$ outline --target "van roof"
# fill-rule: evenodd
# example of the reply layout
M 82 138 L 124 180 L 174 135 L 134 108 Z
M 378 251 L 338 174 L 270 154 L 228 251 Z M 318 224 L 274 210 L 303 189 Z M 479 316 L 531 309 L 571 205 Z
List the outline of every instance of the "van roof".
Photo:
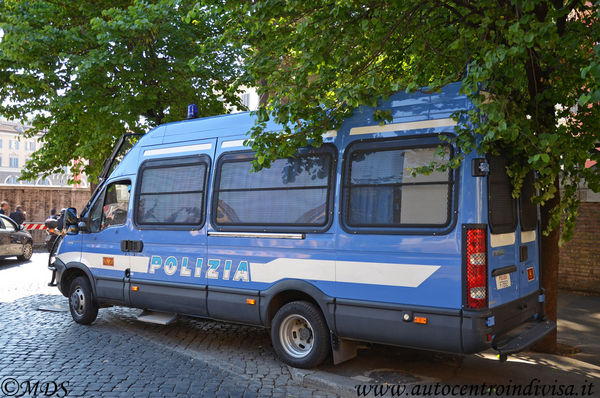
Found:
M 175 143 L 213 138 L 239 137 L 247 137 L 247 133 L 254 127 L 257 117 L 250 112 L 235 113 L 178 121 L 161 125 L 151 130 L 143 136 L 122 162 L 114 171 L 112 175 L 120 175 L 134 173 L 137 166 L 137 153 L 142 147 L 166 145 Z M 451 83 L 443 88 L 440 92 L 429 92 L 425 89 L 412 93 L 401 92 L 390 96 L 387 100 L 381 101 L 377 109 L 390 111 L 392 118 L 391 123 L 408 122 L 435 119 L 449 118 L 454 112 L 472 107 L 466 95 L 460 93 L 461 83 Z M 374 119 L 373 114 L 374 107 L 362 106 L 357 108 L 352 116 L 344 121 L 339 130 L 342 135 L 354 127 L 378 125 L 379 121 Z M 265 130 L 274 132 L 283 130 L 282 126 L 272 121 L 267 121 Z

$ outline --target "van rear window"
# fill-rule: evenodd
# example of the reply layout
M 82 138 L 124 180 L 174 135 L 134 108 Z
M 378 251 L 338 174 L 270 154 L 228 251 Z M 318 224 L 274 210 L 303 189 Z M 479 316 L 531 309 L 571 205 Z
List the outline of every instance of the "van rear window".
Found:
M 521 229 L 524 231 L 528 231 L 536 229 L 538 217 L 537 212 L 537 204 L 536 204 L 530 200 L 535 194 L 534 180 L 535 181 L 533 172 L 529 172 L 526 176 L 524 180 L 519 201 L 520 207 L 520 211 Z
M 506 170 L 506 161 L 503 157 L 490 155 L 488 158 L 490 169 L 488 177 L 488 203 L 489 223 L 491 232 L 495 234 L 515 232 L 517 224 L 517 212 L 516 201 L 512 196 L 512 184 Z
M 450 222 L 453 171 L 435 171 L 428 175 L 420 174 L 413 176 L 410 171 L 415 168 L 428 165 L 433 161 L 445 162 L 449 160 L 452 154 L 451 148 L 447 146 L 442 159 L 436 154 L 437 146 L 411 147 L 401 147 L 402 140 L 386 141 L 353 144 L 346 156 L 346 169 L 344 181 L 344 213 L 346 225 L 350 227 L 379 227 L 384 229 L 410 227 L 446 227 Z
M 325 227 L 330 221 L 334 163 L 334 151 L 321 149 L 302 153 L 293 158 L 281 159 L 272 162 L 271 167 L 256 172 L 252 172 L 252 162 L 255 154 L 251 152 L 227 154 L 220 158 L 217 168 L 217 174 L 213 204 L 213 225 L 220 227 L 247 227 L 240 230 L 256 230 L 265 231 L 286 229 L 293 230 L 299 227 Z

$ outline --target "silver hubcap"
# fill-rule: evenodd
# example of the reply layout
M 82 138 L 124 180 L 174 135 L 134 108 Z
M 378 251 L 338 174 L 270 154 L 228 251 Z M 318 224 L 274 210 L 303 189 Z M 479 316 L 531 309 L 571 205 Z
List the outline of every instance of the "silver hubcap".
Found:
M 85 304 L 85 298 L 82 289 L 78 286 L 71 296 L 71 306 L 74 311 L 79 315 L 81 316 L 84 314 Z
M 314 342 L 314 336 L 312 328 L 309 322 L 303 317 L 297 314 L 293 314 L 286 317 L 282 322 L 279 332 L 280 341 L 286 353 L 295 358 L 302 358 L 306 356 L 311 352 Z

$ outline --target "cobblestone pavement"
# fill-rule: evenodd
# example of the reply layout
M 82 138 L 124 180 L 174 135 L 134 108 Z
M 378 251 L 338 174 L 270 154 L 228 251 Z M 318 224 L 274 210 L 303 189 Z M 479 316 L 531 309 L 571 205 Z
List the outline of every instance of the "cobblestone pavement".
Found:
M 267 333 L 264 329 L 184 317 L 169 326 L 150 325 L 134 320 L 139 310 L 124 308 L 101 309 L 97 320 L 90 326 L 76 325 L 67 309 L 66 300 L 55 288 L 46 287 L 50 274 L 46 267 L 47 253 L 36 253 L 30 262 L 23 263 L 8 259 L 0 260 L 0 381 L 2 389 L 0 396 L 18 395 L 31 396 L 37 381 L 38 395 L 57 396 L 104 396 L 152 396 L 209 396 L 226 397 L 277 396 L 281 397 L 336 396 L 327 392 L 298 386 L 292 379 L 288 367 L 280 362 L 273 351 Z M 55 306 L 63 309 L 56 312 L 40 311 L 39 307 Z

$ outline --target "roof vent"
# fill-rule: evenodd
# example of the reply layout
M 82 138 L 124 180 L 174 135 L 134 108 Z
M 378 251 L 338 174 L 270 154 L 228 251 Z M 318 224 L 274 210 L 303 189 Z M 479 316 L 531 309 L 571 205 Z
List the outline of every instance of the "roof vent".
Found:
M 196 104 L 189 104 L 188 107 L 187 119 L 194 119 L 198 117 L 198 109 Z

